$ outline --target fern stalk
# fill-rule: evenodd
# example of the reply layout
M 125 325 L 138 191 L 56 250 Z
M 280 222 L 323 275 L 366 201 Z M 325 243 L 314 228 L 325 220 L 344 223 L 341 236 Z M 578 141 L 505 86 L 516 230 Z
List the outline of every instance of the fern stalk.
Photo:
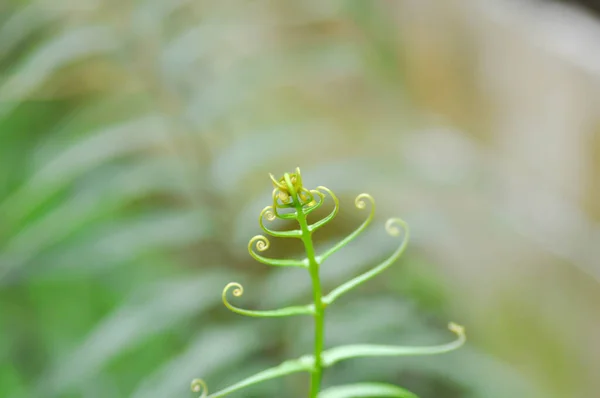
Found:
M 302 241 L 304 245 L 309 265 L 309 271 L 311 278 L 313 290 L 314 316 L 314 362 L 313 369 L 311 373 L 310 390 L 309 398 L 316 398 L 320 388 L 323 370 L 321 354 L 323 349 L 324 339 L 324 328 L 325 306 L 322 299 L 322 292 L 319 271 L 320 265 L 316 258 L 312 238 L 312 233 L 309 231 L 307 219 L 302 210 L 301 205 L 298 201 L 295 206 L 298 216 L 298 220 L 302 233 Z

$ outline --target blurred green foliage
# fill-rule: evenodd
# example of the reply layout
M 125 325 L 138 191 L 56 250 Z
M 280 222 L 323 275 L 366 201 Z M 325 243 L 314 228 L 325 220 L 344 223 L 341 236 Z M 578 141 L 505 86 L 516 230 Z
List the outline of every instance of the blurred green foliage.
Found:
M 360 222 L 350 211 L 353 197 L 364 190 L 383 198 L 383 214 L 407 214 L 417 227 L 417 243 L 391 273 L 330 310 L 326 346 L 347 343 L 425 344 L 447 340 L 442 327 L 448 318 L 464 324 L 471 333 L 469 347 L 443 357 L 350 361 L 331 371 L 325 379 L 326 386 L 372 380 L 405 386 L 424 398 L 567 397 L 583 377 L 559 337 L 536 338 L 550 326 L 530 317 L 531 333 L 518 325 L 536 311 L 512 302 L 478 313 L 466 304 L 474 299 L 458 292 L 438 266 L 446 261 L 431 253 L 425 237 L 432 213 L 435 195 L 454 195 L 451 187 L 414 171 L 400 153 L 410 144 L 408 131 L 421 126 L 420 105 L 448 111 L 449 119 L 470 126 L 479 126 L 479 119 L 465 121 L 475 100 L 455 82 L 440 88 L 414 88 L 429 75 L 415 73 L 411 65 L 435 67 L 436 56 L 404 60 L 411 53 L 397 27 L 411 15 L 399 18 L 399 7 L 384 1 L 341 1 L 319 2 L 144 0 L 137 1 L 61 0 L 21 0 L 0 3 L 0 397 L 186 397 L 191 379 L 201 374 L 217 388 L 310 350 L 311 327 L 300 319 L 256 321 L 234 317 L 221 306 L 220 295 L 223 285 L 234 278 L 246 286 L 245 301 L 260 309 L 292 304 L 310 296 L 310 281 L 290 270 L 265 270 L 246 255 L 246 242 L 256 231 L 255 215 L 269 200 L 268 171 L 277 173 L 300 165 L 310 185 L 324 184 L 341 193 L 342 209 L 333 229 L 319 236 L 322 246 L 348 233 Z M 332 257 L 322 278 L 329 289 L 380 260 L 387 252 L 386 240 L 374 232 Z M 304 375 L 253 387 L 243 397 L 304 397 L 307 380 Z M 522 337 L 519 355 L 500 355 L 509 348 L 503 336 Z M 297 253 L 300 248 L 278 240 L 273 243 L 274 254 Z M 460 188 L 468 199 L 481 182 L 477 174 Z M 465 251 L 479 246 L 465 235 L 459 240 Z M 528 373 L 518 366 L 520 358 L 537 368 Z M 433 82 L 444 81 L 446 69 L 435 70 Z M 540 363 L 559 363 L 561 367 L 544 368 Z

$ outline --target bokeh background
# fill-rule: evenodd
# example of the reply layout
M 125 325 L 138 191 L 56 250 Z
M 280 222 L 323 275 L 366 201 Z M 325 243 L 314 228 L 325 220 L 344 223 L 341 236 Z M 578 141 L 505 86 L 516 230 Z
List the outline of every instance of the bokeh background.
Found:
M 303 303 L 311 298 L 309 276 L 293 270 L 271 269 L 252 260 L 245 249 L 248 239 L 259 232 L 257 216 L 270 197 L 269 171 L 279 175 L 300 165 L 307 187 L 325 185 L 339 194 L 343 205 L 339 217 L 316 236 L 320 248 L 342 237 L 362 221 L 364 214 L 353 206 L 354 197 L 365 190 L 377 199 L 377 217 L 370 230 L 322 266 L 327 290 L 378 263 L 395 245 L 382 229 L 386 217 L 401 216 L 410 223 L 414 236 L 404 257 L 386 273 L 340 300 L 328 311 L 327 346 L 349 343 L 436 344 L 453 338 L 445 328 L 449 320 L 466 325 L 469 343 L 456 353 L 426 358 L 359 359 L 340 364 L 326 374 L 325 385 L 362 381 L 387 381 L 407 387 L 424 398 L 595 398 L 600 390 L 600 64 L 600 23 L 593 11 L 570 2 L 474 0 L 215 1 L 191 0 L 4 0 L 0 2 L 0 397 L 193 397 L 188 385 L 193 377 L 204 377 L 213 391 L 261 369 L 311 351 L 312 323 L 304 318 L 256 320 L 232 314 L 221 305 L 220 290 L 233 279 L 246 285 L 240 306 L 264 309 Z M 297 375 L 259 385 L 235 395 L 241 397 L 303 397 L 308 377 Z M 269 255 L 296 255 L 299 247 L 275 240 Z

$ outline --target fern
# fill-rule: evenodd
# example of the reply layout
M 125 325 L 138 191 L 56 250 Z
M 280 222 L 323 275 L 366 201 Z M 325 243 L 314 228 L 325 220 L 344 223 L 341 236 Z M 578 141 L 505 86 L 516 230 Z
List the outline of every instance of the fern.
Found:
M 363 232 L 373 219 L 375 210 L 375 200 L 368 194 L 364 193 L 357 196 L 355 204 L 358 209 L 365 209 L 370 202 L 370 211 L 365 221 L 352 233 L 322 254 L 316 254 L 312 237 L 313 233 L 334 219 L 339 210 L 339 200 L 331 190 L 323 186 L 310 190 L 304 187 L 299 167 L 294 173 L 286 173 L 279 181 L 270 174 L 273 184 L 272 205 L 268 206 L 259 214 L 259 225 L 267 235 L 280 238 L 296 238 L 302 241 L 307 256 L 302 260 L 278 259 L 265 257 L 258 253 L 268 250 L 271 242 L 265 235 L 258 235 L 249 240 L 248 252 L 256 260 L 269 266 L 282 267 L 298 267 L 307 270 L 311 277 L 313 292 L 313 302 L 302 306 L 294 306 L 271 310 L 249 310 L 236 307 L 228 301 L 228 292 L 232 292 L 235 297 L 243 296 L 243 286 L 235 281 L 227 284 L 222 293 L 222 301 L 227 308 L 240 315 L 263 318 L 284 317 L 303 315 L 312 316 L 314 320 L 314 347 L 312 355 L 306 355 L 294 360 L 289 360 L 275 367 L 262 371 L 231 386 L 209 395 L 206 383 L 201 379 L 193 379 L 191 387 L 193 392 L 202 392 L 201 398 L 219 398 L 257 383 L 299 372 L 308 372 L 310 376 L 309 398 L 379 397 L 413 398 L 414 394 L 393 385 L 364 383 L 321 390 L 321 383 L 324 370 L 344 360 L 362 357 L 374 357 L 442 354 L 456 349 L 464 344 L 466 337 L 462 326 L 450 322 L 449 329 L 457 335 L 457 339 L 449 343 L 435 346 L 409 347 L 378 345 L 352 345 L 336 347 L 324 350 L 324 321 L 327 307 L 333 304 L 338 298 L 381 273 L 401 257 L 407 246 L 409 235 L 408 225 L 400 218 L 390 218 L 385 226 L 386 232 L 393 237 L 402 236 L 399 246 L 388 258 L 370 270 L 346 282 L 324 295 L 321 288 L 320 268 L 327 258 L 341 249 Z M 308 215 L 323 205 L 327 196 L 335 203 L 329 215 L 313 223 L 308 222 Z M 298 229 L 283 231 L 272 229 L 265 225 L 264 220 L 294 220 L 300 225 Z

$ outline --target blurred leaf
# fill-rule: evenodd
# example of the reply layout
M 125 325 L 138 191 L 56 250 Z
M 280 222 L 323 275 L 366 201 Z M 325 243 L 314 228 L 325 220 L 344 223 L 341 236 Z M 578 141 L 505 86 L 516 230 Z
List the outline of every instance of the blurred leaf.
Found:
M 97 131 L 93 132 L 68 147 L 59 146 L 50 158 L 41 160 L 35 167 L 32 177 L 25 183 L 21 189 L 0 203 L 0 210 L 9 217 L 10 222 L 16 223 L 59 191 L 75 181 L 75 179 L 89 171 L 121 156 L 134 154 L 144 150 L 161 147 L 169 137 L 165 134 L 169 128 L 165 119 L 158 116 L 151 115 L 114 126 L 107 126 Z
M 74 351 L 58 361 L 44 378 L 39 382 L 39 391 L 59 395 L 74 385 L 83 383 L 95 374 L 101 373 L 104 366 L 113 358 L 125 351 L 141 345 L 151 336 L 165 331 L 190 318 L 199 316 L 220 301 L 221 283 L 225 276 L 220 272 L 207 273 L 198 278 L 175 279 L 161 282 L 153 286 L 145 286 L 100 323 L 78 346 L 74 347 Z
M 37 30 L 49 25 L 54 22 L 59 22 L 61 18 L 66 17 L 68 13 L 74 11 L 72 2 L 59 0 L 55 1 L 50 4 L 43 0 L 40 1 L 34 1 L 19 8 L 0 26 L 0 35 L 3 39 L 0 43 L 0 58 L 6 55 L 14 48 L 29 37 Z M 78 0 L 76 10 L 89 12 L 95 9 L 100 1 L 97 0 Z
M 53 37 L 30 56 L 23 65 L 19 65 L 8 79 L 0 84 L 0 117 L 4 116 L 18 105 L 19 101 L 24 100 L 50 78 L 55 73 L 60 69 L 72 63 L 95 55 L 104 54 L 117 48 L 118 40 L 114 33 L 107 26 L 85 26 L 69 29 L 57 38 Z
M 240 363 L 254 363 L 254 358 L 248 358 L 250 354 L 258 352 L 264 343 L 265 329 L 244 321 L 235 325 L 210 327 L 200 333 L 186 348 L 183 353 L 169 361 L 140 384 L 132 396 L 134 398 L 159 398 L 184 394 L 189 391 L 190 382 L 198 376 L 208 380 L 209 390 L 213 380 L 208 378 L 220 371 L 225 374 L 236 370 Z

